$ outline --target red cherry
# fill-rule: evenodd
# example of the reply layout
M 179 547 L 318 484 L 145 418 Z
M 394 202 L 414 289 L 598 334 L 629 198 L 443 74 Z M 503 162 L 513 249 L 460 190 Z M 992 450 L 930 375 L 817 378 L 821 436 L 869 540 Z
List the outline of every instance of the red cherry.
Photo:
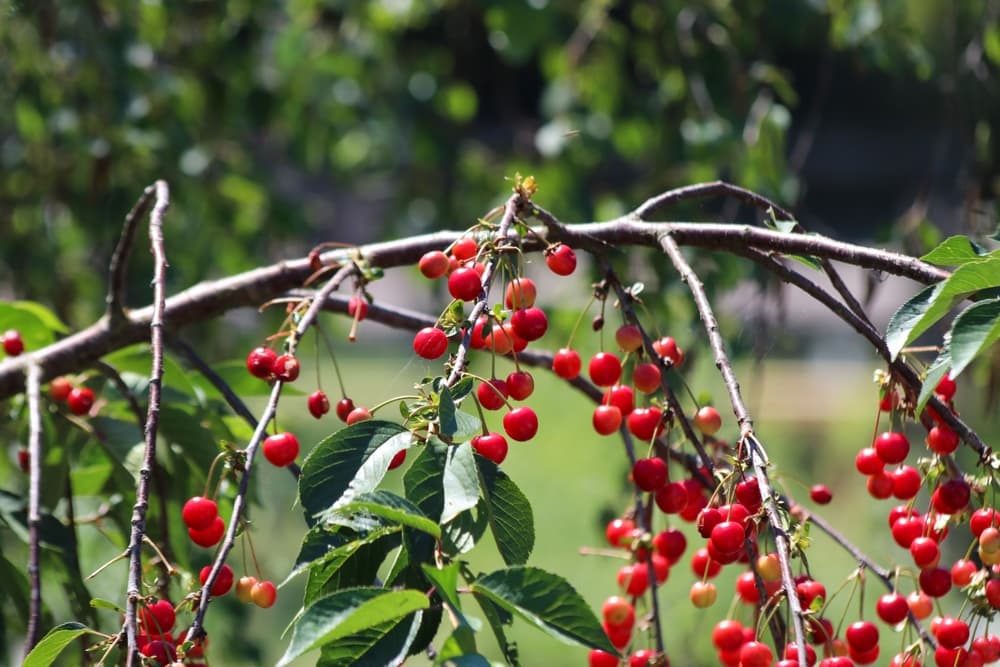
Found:
M 218 514 L 218 508 L 217 503 L 213 500 L 199 496 L 196 496 L 189 499 L 184 505 L 182 509 L 182 519 L 187 526 L 196 530 L 204 530 L 210 527 L 214 522 Z
M 672 528 L 659 532 L 653 539 L 653 545 L 657 553 L 666 558 L 670 564 L 676 563 L 684 553 L 687 543 L 684 533 L 676 529 Z
M 700 512 L 698 516 L 696 525 L 699 533 L 703 538 L 708 539 L 713 528 L 724 520 L 724 516 L 718 508 L 710 507 L 705 507 Z
M 827 597 L 827 592 L 824 585 L 820 582 L 806 578 L 796 583 L 796 589 L 802 608 L 810 608 L 816 600 L 820 599 L 825 601 Z
M 798 659 L 799 651 L 798 645 L 793 642 L 789 642 L 784 649 L 784 658 L 792 662 L 797 667 L 799 663 Z M 817 657 L 815 649 L 807 644 L 805 647 L 806 653 L 806 664 L 810 666 L 815 665 Z
M 368 312 L 368 302 L 364 297 L 357 294 L 355 294 L 349 297 L 347 310 L 348 314 L 357 321 L 365 320 Z
M 997 661 L 1000 657 L 1000 638 L 996 635 L 991 634 L 989 635 L 976 637 L 972 642 L 972 648 L 982 656 L 984 662 L 988 664 Z
M 514 346 L 513 331 L 510 327 L 509 321 L 503 325 L 495 325 L 491 327 L 490 331 L 485 338 L 485 349 L 490 349 L 496 354 L 503 355 L 509 353 Z
M 525 340 L 530 342 L 539 339 L 545 334 L 548 325 L 547 318 L 543 310 L 535 307 L 528 307 L 514 311 L 510 321 L 513 329 L 516 334 Z
M 963 645 L 969 640 L 969 628 L 965 621 L 952 617 L 944 617 L 937 626 L 934 634 L 942 646 L 953 649 Z
M 636 389 L 644 393 L 652 393 L 658 390 L 661 385 L 661 374 L 658 366 L 649 362 L 644 362 L 636 365 L 633 371 L 632 379 Z
M 595 408 L 592 419 L 592 424 L 595 431 L 601 435 L 610 435 L 618 431 L 622 422 L 622 414 L 618 407 L 611 405 L 600 405 Z
M 903 433 L 890 431 L 881 434 L 876 438 L 875 445 L 875 449 L 880 460 L 887 464 L 892 464 L 901 463 L 906 457 L 909 451 L 910 446 L 908 441 Z
M 484 435 L 479 435 L 472 438 L 471 446 L 477 453 L 499 465 L 505 460 L 508 452 L 508 444 L 505 438 L 501 434 L 494 432 Z
M 638 459 L 632 469 L 632 477 L 634 482 L 639 489 L 643 491 L 655 491 L 661 488 L 667 483 L 668 475 L 668 469 L 665 461 L 657 457 L 646 458 Z
M 567 348 L 562 348 L 553 356 L 552 368 L 553 372 L 559 377 L 566 380 L 570 380 L 575 378 L 579 375 L 581 368 L 581 359 L 577 351 Z
M 172 630 L 176 621 L 176 614 L 173 606 L 168 600 L 160 599 L 149 605 L 144 606 L 139 609 L 139 620 L 145 633 L 150 636 L 164 636 Z
M 738 620 L 722 620 L 716 624 L 712 632 L 712 643 L 719 651 L 737 651 L 743 643 L 743 626 Z
M 490 332 L 484 330 L 489 321 L 487 317 L 483 316 L 478 318 L 473 327 L 470 337 L 470 344 L 471 349 L 486 349 L 488 345 L 487 337 Z M 463 336 L 465 330 L 463 328 Z
M 412 346 L 415 353 L 419 356 L 425 359 L 432 360 L 440 358 L 447 351 L 448 345 L 448 338 L 444 331 L 435 327 L 426 327 L 417 332 L 414 338 Z
M 986 582 L 984 589 L 985 596 L 988 602 L 993 609 L 1000 609 L 1000 579 L 991 579 Z
M 509 309 L 514 309 L 527 308 L 533 306 L 536 300 L 537 292 L 537 288 L 535 283 L 532 279 L 523 277 L 514 279 L 508 283 L 505 294 L 505 306 Z
M 899 402 L 899 395 L 895 389 L 883 389 L 881 395 L 879 402 L 879 408 L 881 412 L 890 412 L 898 406 Z
M 449 292 L 453 298 L 463 301 L 472 301 L 479 297 L 482 291 L 482 286 L 478 272 L 474 269 L 465 267 L 460 267 L 450 274 L 448 278 L 448 288 Z
M 201 530 L 196 530 L 189 527 L 188 530 L 189 538 L 196 544 L 204 548 L 211 548 L 218 544 L 221 540 L 225 531 L 225 523 L 221 517 L 216 516 L 208 528 Z
M 272 435 L 265 439 L 263 443 L 263 453 L 265 457 L 269 462 L 278 467 L 285 467 L 294 461 L 298 456 L 300 447 L 297 438 L 290 432 L 283 432 L 278 434 Z
M 867 481 L 867 488 L 870 495 L 877 499 L 888 499 L 892 494 L 894 486 L 892 477 L 882 471 L 870 476 Z
M 634 393 L 630 387 L 626 385 L 616 384 L 604 392 L 601 403 L 618 407 L 623 417 L 627 417 L 635 409 Z
M 273 582 L 269 581 L 259 581 L 253 585 L 251 592 L 251 597 L 254 604 L 262 608 L 270 608 L 276 602 L 277 591 Z
M 534 387 L 534 383 L 532 375 L 525 371 L 514 371 L 509 374 L 506 379 L 506 386 L 510 397 L 516 400 L 523 400 L 529 397 L 533 393 Z
M 883 471 L 885 464 L 883 460 L 879 458 L 877 451 L 872 447 L 867 447 L 860 450 L 856 457 L 855 462 L 856 468 L 862 475 L 872 475 Z
M 643 343 L 643 339 L 641 329 L 637 326 L 632 324 L 628 324 L 620 327 L 616 330 L 615 337 L 617 343 L 623 352 L 633 352 L 639 349 Z
M 930 429 L 927 438 L 927 444 L 930 449 L 935 452 L 942 455 L 946 455 L 955 451 L 959 444 L 959 436 L 946 425 L 942 424 L 938 424 Z
M 881 620 L 890 625 L 895 625 L 903 621 L 907 616 L 909 609 L 906 598 L 898 593 L 893 592 L 881 596 L 876 605 L 876 612 Z
M 646 667 L 652 664 L 661 664 L 655 661 L 658 656 L 657 652 L 651 649 L 639 649 L 632 654 L 629 658 L 629 667 Z
M 952 587 L 950 572 L 944 568 L 936 567 L 922 570 L 919 576 L 919 581 L 920 589 L 929 596 L 934 597 L 943 597 Z
M 211 596 L 220 596 L 226 594 L 232 586 L 234 581 L 234 572 L 228 564 L 223 564 L 220 569 L 213 585 L 210 590 Z M 204 586 L 212 569 L 212 566 L 206 565 L 201 569 L 199 577 L 200 583 Z
M 268 379 L 272 377 L 274 363 L 278 355 L 274 350 L 263 346 L 256 348 L 249 353 L 247 359 L 246 366 L 251 375 L 261 379 Z
M 647 442 L 658 436 L 662 430 L 662 413 L 658 408 L 652 407 L 635 409 L 627 416 L 627 425 L 630 432 L 638 439 Z
M 22 447 L 17 450 L 17 459 L 19 467 L 23 473 L 28 473 L 30 470 L 30 454 L 28 449 Z
M 821 505 L 825 505 L 831 502 L 832 498 L 832 492 L 826 485 L 820 484 L 812 486 L 810 490 L 810 496 L 813 501 L 814 502 Z
M 905 465 L 889 473 L 893 482 L 892 496 L 902 500 L 909 500 L 915 497 L 919 491 L 922 482 L 920 474 L 915 467 Z
M 628 628 L 630 631 L 633 626 L 635 619 L 635 614 L 633 605 L 625 598 L 617 595 L 608 598 L 602 605 L 602 617 L 607 626 L 613 628 Z
M 624 629 L 616 629 L 608 627 L 605 623 L 602 622 L 602 627 L 613 645 L 620 650 L 623 650 L 628 644 L 631 638 L 631 631 Z
M 319 419 L 324 415 L 330 411 L 330 403 L 325 393 L 320 390 L 311 393 L 307 399 L 307 407 L 310 413 L 314 418 Z
M 89 413 L 95 401 L 95 394 L 90 388 L 85 387 L 76 387 L 71 390 L 67 398 L 67 404 L 71 412 L 77 415 L 85 415 Z
M 693 420 L 695 427 L 702 433 L 709 436 L 713 435 L 721 429 L 722 419 L 718 410 L 711 406 L 703 406 L 696 413 Z
M 978 538 L 985 529 L 992 526 L 995 527 L 1000 525 L 1000 517 L 994 509 L 990 507 L 984 507 L 973 512 L 970 518 L 970 530 L 974 536 Z
M 711 532 L 710 539 L 712 544 L 719 551 L 723 553 L 731 553 L 736 552 L 744 547 L 745 535 L 743 526 L 739 522 L 733 521 L 722 521 L 713 527 Z
M 956 392 L 957 386 L 956 382 L 949 375 L 945 375 L 941 379 L 935 389 L 935 393 L 941 397 L 943 401 L 947 402 L 951 400 Z
M 834 631 L 832 623 L 826 618 L 820 617 L 810 619 L 808 630 L 810 634 L 810 641 L 814 644 L 818 645 L 830 643 L 834 636 Z
M 683 353 L 678 347 L 676 342 L 673 337 L 665 336 L 653 342 L 653 346 L 654 350 L 661 358 L 670 360 L 674 367 L 679 366 L 683 363 L 684 357 Z
M 740 667 L 769 667 L 773 661 L 774 657 L 772 652 L 769 646 L 761 642 L 753 641 L 743 644 L 740 650 Z
M 346 422 L 349 414 L 356 408 L 351 398 L 344 397 L 336 404 L 335 411 L 338 417 L 341 421 Z
M 476 256 L 478 252 L 478 245 L 475 239 L 471 237 L 463 237 L 455 242 L 451 248 L 451 255 L 460 261 L 470 260 Z
M 754 477 L 749 477 L 740 481 L 735 488 L 735 495 L 738 501 L 747 509 L 749 513 L 754 514 L 761 508 L 762 502 L 759 487 Z
M 955 514 L 961 512 L 969 503 L 971 492 L 969 485 L 964 479 L 958 478 L 948 480 L 939 486 L 932 494 L 932 504 L 935 510 L 941 514 Z
M 577 262 L 576 256 L 574 250 L 565 244 L 560 243 L 545 250 L 545 260 L 548 267 L 552 272 L 562 276 L 566 276 L 572 274 L 575 270 Z
M 149 642 L 139 648 L 139 652 L 143 655 L 154 659 L 161 665 L 173 664 L 176 660 L 176 651 L 174 646 L 170 641 L 157 639 Z
M 56 401 L 65 401 L 72 389 L 72 384 L 66 377 L 57 377 L 52 380 L 49 387 L 49 397 Z
M 906 598 L 910 610 L 919 621 L 926 618 L 933 612 L 933 602 L 930 596 L 922 592 L 915 591 Z
M 626 538 L 630 536 L 635 529 L 635 523 L 630 519 L 626 519 L 620 518 L 610 521 L 606 528 L 606 537 L 609 544 L 614 547 L 622 547 L 627 546 Z
M 19 331 L 12 329 L 6 331 L 0 339 L 2 343 L 5 353 L 9 356 L 17 356 L 21 354 L 25 348 L 23 340 Z
M 670 562 L 667 558 L 656 553 L 655 553 L 650 556 L 656 580 L 659 585 L 663 583 L 669 578 Z
M 284 354 L 277 357 L 274 361 L 272 370 L 276 378 L 282 382 L 288 383 L 293 382 L 297 379 L 300 373 L 300 363 L 295 356 L 288 354 Z
M 695 576 L 700 579 L 708 579 L 716 577 L 721 570 L 721 564 L 710 557 L 707 547 L 702 547 L 695 552 L 692 556 L 691 563 L 691 568 Z
M 619 659 L 617 655 L 605 652 L 599 649 L 592 649 L 588 656 L 588 663 L 589 667 L 619 667 Z M 629 638 L 627 636 L 620 646 L 623 647 L 627 645 Z
M 350 411 L 345 421 L 349 426 L 362 421 L 366 421 L 372 419 L 372 415 L 369 409 L 362 407 L 356 407 Z
M 893 523 L 891 530 L 894 540 L 902 547 L 908 549 L 914 540 L 922 534 L 923 530 L 923 521 L 921 517 L 902 517 Z
M 851 624 L 847 629 L 845 633 L 845 638 L 849 646 L 856 651 L 862 653 L 869 651 L 878 644 L 879 634 L 877 627 L 872 623 L 868 621 L 858 621 Z
M 436 250 L 425 253 L 418 262 L 418 268 L 423 275 L 429 279 L 436 279 L 444 276 L 448 271 L 450 265 L 450 261 L 447 255 L 443 251 Z
M 633 565 L 626 565 L 620 568 L 617 577 L 618 585 L 626 592 L 630 595 L 635 596 L 643 595 L 649 586 L 648 569 L 645 563 L 640 563 Z
M 588 371 L 591 379 L 597 386 L 611 386 L 618 382 L 621 375 L 621 364 L 617 356 L 613 354 L 605 352 L 599 352 L 592 357 L 589 363 Z
M 535 413 L 530 407 L 522 406 L 513 409 L 504 415 L 502 422 L 504 429 L 508 436 L 517 441 L 526 441 L 532 439 L 537 432 L 538 426 L 538 421 Z
M 683 484 L 679 482 L 671 482 L 666 484 L 656 492 L 655 501 L 660 510 L 667 514 L 679 513 L 686 505 L 688 501 L 687 491 Z
M 498 410 L 502 408 L 506 405 L 506 399 L 508 395 L 508 390 L 505 381 L 495 378 L 487 382 L 482 382 L 478 385 L 476 394 L 479 401 L 483 408 L 490 410 Z

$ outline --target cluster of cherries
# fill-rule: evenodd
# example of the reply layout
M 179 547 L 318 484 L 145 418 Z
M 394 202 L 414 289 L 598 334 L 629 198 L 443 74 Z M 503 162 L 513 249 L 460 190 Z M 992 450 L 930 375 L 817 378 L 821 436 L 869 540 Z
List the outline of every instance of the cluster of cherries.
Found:
M 187 642 L 187 631 L 183 631 L 175 637 L 172 632 L 176 624 L 176 609 L 169 600 L 160 598 L 146 601 L 139 609 L 139 632 L 137 638 L 138 649 L 142 655 L 155 660 L 161 665 L 172 667 L 180 667 L 185 664 L 191 667 L 207 667 L 202 660 L 208 639 L 203 638 L 197 641 Z M 178 660 L 182 648 L 183 661 Z

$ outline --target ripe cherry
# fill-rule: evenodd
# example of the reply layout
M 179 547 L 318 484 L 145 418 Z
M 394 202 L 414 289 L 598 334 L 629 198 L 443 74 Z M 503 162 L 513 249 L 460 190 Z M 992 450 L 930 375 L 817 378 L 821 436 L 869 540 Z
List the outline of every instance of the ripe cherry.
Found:
M 23 473 L 29 473 L 30 469 L 30 454 L 29 450 L 23 447 L 18 448 L 16 455 L 19 467 Z
M 372 414 L 370 410 L 365 407 L 358 406 L 351 410 L 347 416 L 346 421 L 347 425 L 352 425 L 359 422 L 372 419 Z
M 600 405 L 595 408 L 592 419 L 592 424 L 595 431 L 601 435 L 610 435 L 618 431 L 621 426 L 622 420 L 621 410 L 617 407 L 612 405 Z
M 537 340 L 543 336 L 547 330 L 548 324 L 547 318 L 544 311 L 536 307 L 529 307 L 515 310 L 510 320 L 512 328 L 517 335 L 529 342 Z
M 472 349 L 486 349 L 488 346 L 488 335 L 492 329 L 487 330 L 485 329 L 489 322 L 489 318 L 482 316 L 478 318 L 473 326 L 470 336 L 470 340 L 469 344 Z M 465 331 L 463 328 L 463 337 Z
M 296 357 L 290 354 L 284 354 L 279 356 L 274 360 L 273 367 L 273 372 L 276 378 L 282 382 L 288 383 L 293 382 L 297 379 L 300 373 L 300 363 Z
M 516 309 L 527 308 L 533 306 L 536 300 L 537 292 L 537 288 L 535 283 L 531 278 L 514 278 L 508 283 L 505 294 L 505 306 L 509 309 Z
M 656 457 L 637 459 L 632 469 L 632 478 L 637 487 L 643 491 L 656 491 L 661 488 L 667 483 L 668 477 L 668 471 L 666 463 L 663 459 Z
M 653 407 L 635 409 L 629 414 L 626 421 L 629 430 L 634 436 L 640 440 L 648 442 L 659 435 L 662 429 L 662 413 L 659 408 Z
M 722 419 L 720 414 L 717 409 L 711 406 L 703 406 L 696 413 L 693 421 L 696 428 L 705 435 L 712 436 L 721 429 Z
M 700 579 L 704 578 L 708 579 L 716 577 L 721 570 L 721 564 L 713 559 L 710 555 L 706 547 L 701 547 L 692 555 L 691 564 L 691 568 L 695 576 Z
M 959 436 L 946 425 L 942 424 L 938 424 L 930 429 L 927 436 L 927 444 L 930 449 L 938 454 L 945 455 L 952 453 L 957 449 L 959 442 Z
M 176 614 L 173 606 L 167 599 L 158 599 L 154 603 L 139 608 L 139 620 L 144 631 L 151 636 L 163 636 L 172 630 L 176 621 Z
M 603 393 L 602 403 L 617 407 L 621 412 L 621 416 L 626 417 L 632 413 L 635 407 L 634 393 L 630 386 L 619 384 L 615 384 Z
M 623 352 L 633 352 L 639 349 L 643 343 L 642 333 L 638 326 L 632 324 L 628 324 L 620 327 L 616 330 L 615 337 L 617 343 Z
M 230 589 L 234 582 L 234 574 L 232 568 L 227 564 L 223 564 L 220 569 L 213 585 L 210 590 L 211 596 L 220 596 L 226 594 Z M 204 586 L 213 567 L 207 564 L 201 569 L 199 577 L 200 583 Z
M 72 383 L 66 377 L 57 377 L 52 380 L 49 387 L 49 395 L 52 400 L 59 401 L 65 401 L 72 389 Z
M 566 380 L 570 380 L 575 378 L 579 375 L 581 368 L 581 359 L 579 353 L 575 350 L 567 348 L 562 348 L 553 356 L 552 368 L 553 372 L 559 377 Z
M 908 500 L 914 498 L 919 491 L 922 481 L 919 471 L 915 468 L 911 466 L 904 465 L 890 473 L 893 483 L 892 495 L 901 500 Z
M 832 492 L 826 485 L 822 484 L 812 485 L 810 492 L 810 496 L 813 501 L 814 502 L 821 505 L 825 505 L 832 501 Z
M 971 491 L 967 482 L 961 478 L 953 478 L 940 485 L 932 494 L 932 505 L 939 514 L 955 514 L 961 512 L 969 503 Z
M 575 270 L 577 262 L 576 256 L 574 250 L 570 247 L 561 243 L 559 243 L 546 249 L 545 254 L 546 264 L 550 270 L 558 275 L 565 276 L 572 274 Z
M 935 389 L 935 393 L 944 401 L 946 402 L 951 400 L 956 392 L 957 388 L 957 383 L 949 375 L 945 375 L 941 379 Z
M 341 421 L 346 422 L 349 415 L 356 408 L 351 398 L 344 397 L 336 404 L 335 411 L 338 417 Z
M 906 458 L 910 447 L 909 442 L 905 435 L 899 432 L 889 431 L 881 434 L 876 438 L 875 447 L 876 452 L 880 460 L 887 464 L 893 464 L 900 463 Z
M 636 528 L 634 520 L 626 518 L 619 518 L 611 521 L 606 527 L 605 535 L 609 545 L 616 547 L 627 547 L 630 542 L 630 538 Z
M 891 496 L 894 488 L 893 479 L 891 476 L 883 472 L 879 472 L 869 477 L 866 484 L 869 494 L 876 499 L 886 499 Z
M 739 621 L 726 619 L 718 622 L 713 629 L 712 634 L 712 643 L 720 651 L 737 651 L 743 643 L 743 626 Z
M 213 500 L 199 496 L 196 496 L 189 499 L 184 505 L 182 509 L 182 519 L 187 526 L 196 530 L 204 530 L 210 527 L 214 522 L 218 514 L 218 508 L 217 503 Z
M 476 256 L 478 251 L 478 245 L 475 239 L 471 237 L 463 237 L 455 242 L 451 248 L 451 255 L 460 261 L 470 260 Z
M 635 622 L 635 613 L 633 605 L 625 598 L 617 595 L 608 598 L 602 605 L 602 618 L 609 627 L 614 628 L 628 628 L 630 631 Z
M 768 645 L 757 641 L 751 641 L 742 645 L 739 652 L 741 667 L 770 667 L 774 658 L 773 653 Z
M 509 374 L 505 380 L 509 396 L 516 400 L 523 400 L 529 397 L 533 393 L 534 387 L 534 381 L 532 375 L 525 371 L 514 371 Z
M 881 620 L 890 625 L 895 625 L 903 621 L 907 616 L 909 609 L 906 598 L 898 593 L 893 592 L 881 596 L 877 602 L 876 607 L 876 612 Z
M 330 403 L 326 394 L 321 389 L 311 393 L 307 399 L 307 406 L 310 413 L 314 418 L 319 419 L 324 415 L 330 411 Z
M 263 453 L 265 457 L 269 462 L 278 467 L 285 467 L 294 461 L 297 457 L 299 453 L 299 443 L 295 435 L 290 432 L 283 432 L 278 434 L 272 435 L 265 439 L 263 443 Z
M 619 659 L 617 655 L 598 649 L 592 649 L 588 656 L 588 667 L 619 667 Z M 625 647 L 630 639 L 627 635 L 619 648 Z M 612 641 L 613 645 L 616 642 Z
M 847 629 L 845 633 L 845 638 L 850 648 L 858 652 L 863 653 L 870 650 L 878 644 L 879 634 L 877 627 L 872 623 L 868 621 L 858 621 L 851 624 Z
M 270 581 L 258 581 L 252 588 L 251 595 L 253 603 L 259 607 L 264 608 L 270 608 L 275 603 L 277 592 L 274 583 Z
M 687 491 L 683 484 L 679 482 L 670 482 L 665 484 L 656 491 L 654 498 L 656 503 L 660 510 L 667 514 L 679 513 L 686 505 L 688 501 Z
M 633 565 L 626 565 L 620 568 L 617 577 L 618 584 L 624 591 L 633 596 L 639 596 L 644 594 L 649 585 L 648 568 L 645 563 L 637 563 Z
M 674 338 L 666 336 L 653 342 L 654 351 L 663 359 L 668 359 L 675 367 L 679 366 L 683 363 L 684 357 L 683 353 L 678 347 Z
M 448 278 L 448 286 L 449 292 L 453 298 L 463 301 L 473 301 L 482 293 L 482 286 L 478 272 L 471 268 L 464 267 L 460 267 L 450 274 Z
M 653 539 L 653 545 L 656 552 L 666 558 L 670 564 L 676 564 L 686 549 L 687 543 L 684 533 L 675 528 L 669 528 L 657 534 Z
M 975 562 L 963 558 L 956 561 L 952 566 L 950 571 L 953 585 L 961 587 L 969 585 L 978 568 Z
M 85 415 L 89 413 L 95 401 L 95 393 L 88 387 L 82 387 L 76 387 L 71 390 L 67 397 L 67 404 L 71 412 L 77 415 Z
M 472 438 L 471 445 L 474 450 L 480 455 L 490 460 L 499 465 L 504 461 L 507 455 L 509 447 L 507 441 L 500 433 L 493 432 L 483 435 L 478 435 Z
M 482 382 L 478 385 L 476 394 L 479 401 L 483 408 L 490 410 L 499 410 L 505 406 L 508 393 L 506 381 L 494 378 L 488 382 Z
M 730 554 L 738 551 L 743 548 L 745 537 L 744 529 L 742 525 L 735 521 L 722 521 L 712 528 L 710 537 L 711 543 L 719 552 L 726 554 Z
M 594 384 L 604 387 L 613 385 L 618 382 L 621 375 L 621 364 L 617 356 L 613 354 L 605 352 L 599 352 L 591 358 L 588 368 L 589 375 Z
M 1000 524 L 1000 516 L 992 507 L 984 507 L 973 512 L 970 518 L 970 530 L 974 536 L 978 538 L 983 531 L 990 526 L 995 527 Z
M 358 294 L 354 294 L 349 298 L 347 310 L 348 314 L 357 321 L 360 321 L 365 319 L 367 315 L 369 306 L 367 300 L 362 296 Z
M 390 461 L 387 467 L 387 470 L 393 470 L 399 467 L 404 463 L 406 456 L 406 451 L 408 451 L 404 449 L 397 452 Z
M 248 371 L 254 376 L 261 379 L 270 379 L 273 374 L 273 367 L 278 355 L 275 351 L 269 348 L 261 346 L 254 349 L 248 354 L 246 365 Z
M 154 659 L 161 665 L 173 664 L 176 660 L 176 651 L 174 646 L 170 641 L 157 639 L 149 642 L 142 646 L 138 651 L 143 655 Z
M 526 441 L 532 439 L 537 432 L 538 426 L 538 420 L 536 414 L 530 407 L 525 406 L 521 406 L 513 409 L 504 415 L 502 422 L 504 429 L 508 436 L 517 441 Z
M 651 649 L 639 649 L 632 654 L 629 658 L 628 667 L 647 667 L 653 664 L 662 664 L 657 661 L 658 656 L 657 652 Z
M 423 275 L 429 279 L 436 279 L 444 276 L 449 271 L 450 261 L 447 255 L 441 251 L 436 250 L 425 253 L 418 262 L 418 268 Z
M 633 371 L 632 379 L 636 389 L 644 393 L 652 393 L 658 390 L 661 384 L 661 374 L 658 366 L 649 362 L 644 362 L 636 365 Z
M 879 458 L 877 451 L 872 447 L 865 447 L 858 452 L 855 461 L 856 468 L 861 474 L 868 475 L 872 475 L 883 471 L 885 464 L 883 460 Z
M 19 331 L 12 329 L 6 331 L 0 339 L 2 343 L 5 353 L 9 356 L 17 356 L 21 354 L 25 348 L 23 340 Z
M 937 567 L 922 570 L 919 576 L 919 584 L 921 591 L 932 597 L 942 597 L 950 590 L 952 585 L 950 572 L 943 568 Z
M 216 516 L 208 527 L 202 530 L 197 530 L 190 527 L 188 529 L 189 538 L 196 544 L 204 548 L 211 548 L 218 544 L 221 540 L 225 531 L 225 524 L 221 516 Z
M 447 350 L 448 346 L 448 338 L 444 331 L 435 327 L 426 327 L 417 332 L 414 338 L 412 346 L 415 353 L 419 356 L 425 359 L 432 360 L 440 358 Z

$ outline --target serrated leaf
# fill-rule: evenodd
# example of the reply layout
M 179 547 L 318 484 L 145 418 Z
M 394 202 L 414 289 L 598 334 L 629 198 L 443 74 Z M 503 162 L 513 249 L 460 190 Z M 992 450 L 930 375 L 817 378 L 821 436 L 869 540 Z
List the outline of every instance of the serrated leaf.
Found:
M 410 433 L 396 423 L 377 420 L 367 420 L 344 428 L 320 442 L 305 459 L 299 483 L 299 499 L 308 517 L 312 517 L 337 504 L 347 502 L 355 495 L 373 489 L 385 474 L 388 463 L 398 450 L 409 445 Z M 405 434 L 405 440 L 401 439 L 395 441 L 400 447 L 393 447 L 381 452 L 378 461 L 383 464 L 377 468 L 367 465 L 384 444 Z M 360 482 L 354 482 L 360 476 Z
M 400 544 L 399 529 L 394 526 L 385 526 L 335 549 L 319 560 L 315 561 L 308 566 L 309 575 L 306 583 L 304 595 L 304 605 L 309 606 L 315 601 L 339 589 L 361 586 L 368 586 L 374 583 L 379 567 L 389 553 Z
M 474 381 L 471 376 L 465 375 L 452 386 L 450 388 L 451 395 L 455 403 L 458 403 L 470 393 L 474 385 Z
M 278 587 L 280 588 L 293 578 L 307 569 L 313 564 L 334 556 L 335 550 L 356 541 L 372 537 L 376 538 L 382 535 L 371 535 L 377 532 L 388 533 L 392 527 L 381 526 L 371 533 L 360 533 L 347 527 L 339 526 L 317 525 L 310 529 L 304 537 L 294 565 L 291 571 Z
M 506 564 L 510 565 L 526 563 L 534 544 L 533 512 L 528 500 L 513 481 L 491 461 L 477 455 L 476 460 L 483 477 L 483 494 L 485 511 L 499 551 Z
M 496 604 L 487 596 L 472 596 L 482 610 L 504 656 L 511 665 L 518 665 L 516 647 L 510 644 L 507 639 L 504 627 L 512 624 L 513 616 L 508 610 Z
M 46 634 L 25 658 L 22 667 L 47 667 L 53 664 L 63 650 L 81 636 L 91 631 L 85 625 L 74 622 L 68 622 L 55 627 Z
M 471 587 L 475 595 L 485 597 L 563 642 L 599 649 L 612 653 L 617 653 L 590 607 L 578 592 L 563 578 L 535 567 L 515 566 L 493 572 L 478 579 Z
M 955 266 L 979 259 L 988 254 L 987 250 L 966 236 L 957 235 L 947 238 L 930 251 L 920 258 L 922 261 L 940 266 Z
M 439 405 L 438 420 L 442 435 L 449 438 L 458 430 L 458 425 L 455 419 L 455 414 L 456 410 L 454 401 L 448 387 L 442 387 L 439 396 Z
M 368 513 L 399 525 L 417 529 L 436 538 L 440 537 L 441 531 L 440 526 L 422 513 L 417 506 L 406 499 L 388 491 L 380 490 L 371 493 L 363 494 L 353 500 L 322 515 L 326 519 L 334 521 L 336 516 L 348 517 L 357 513 Z
M 455 412 L 456 428 L 451 437 L 452 442 L 459 443 L 470 440 L 475 436 L 482 432 L 482 422 L 478 417 L 460 410 Z
M 949 370 L 951 357 L 950 352 L 950 341 L 947 337 L 941 351 L 928 369 L 923 381 L 915 409 L 915 414 L 920 414 L 929 399 L 933 394 L 939 382 Z
M 452 563 L 440 568 L 425 564 L 421 565 L 424 574 L 435 587 L 436 592 L 440 596 L 460 625 L 470 626 L 462 612 L 457 590 L 459 578 L 459 563 Z
M 297 657 L 326 645 L 373 627 L 399 619 L 428 606 L 428 597 L 419 591 L 409 590 L 393 591 L 372 587 L 362 587 L 339 591 L 318 600 L 301 614 L 294 623 L 291 641 L 285 653 L 277 664 L 281 667 L 288 664 Z
M 950 337 L 950 357 L 952 378 L 957 377 L 976 356 L 1000 339 L 1000 299 L 993 299 L 972 305 L 957 316 L 952 325 Z
M 387 666 L 402 664 L 414 637 L 415 629 L 419 627 L 422 617 L 426 616 L 425 612 L 419 610 L 408 619 L 390 621 L 343 638 L 323 646 L 316 667 L 341 667 L 347 665 L 383 665 Z
M 481 655 L 477 651 L 473 629 L 467 625 L 459 625 L 442 644 L 439 650 L 434 665 L 446 665 L 450 667 L 456 667 L 464 665 L 468 667 L 489 667 L 490 663 Z
M 476 506 L 479 499 L 479 488 L 478 471 L 475 460 L 475 455 L 470 444 L 465 443 L 448 448 L 443 476 L 444 503 L 440 519 L 441 525 L 449 522 L 462 512 Z
M 403 477 L 406 498 L 418 506 L 426 516 L 440 516 L 444 505 L 443 476 L 448 446 L 435 437 L 431 437 L 421 449 L 420 454 L 407 470 Z

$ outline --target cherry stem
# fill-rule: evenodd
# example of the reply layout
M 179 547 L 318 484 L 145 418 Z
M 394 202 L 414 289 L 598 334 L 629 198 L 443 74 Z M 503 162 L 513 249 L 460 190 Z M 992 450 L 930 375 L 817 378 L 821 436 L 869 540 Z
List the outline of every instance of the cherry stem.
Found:
M 347 397 L 347 394 L 335 352 L 335 347 L 327 334 L 326 330 L 316 321 L 315 326 L 329 354 L 334 367 L 335 373 L 342 397 Z M 347 312 L 349 300 L 345 299 L 343 312 Z

